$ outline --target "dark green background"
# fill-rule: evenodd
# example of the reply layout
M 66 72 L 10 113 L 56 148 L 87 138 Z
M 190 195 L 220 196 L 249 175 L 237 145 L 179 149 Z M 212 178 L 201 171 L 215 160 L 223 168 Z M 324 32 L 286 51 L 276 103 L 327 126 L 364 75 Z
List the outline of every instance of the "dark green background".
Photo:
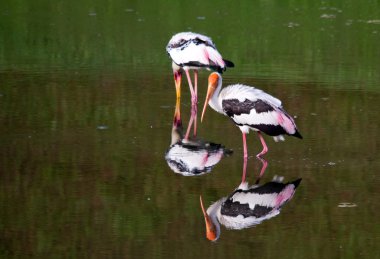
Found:
M 252 257 L 269 258 L 379 258 L 380 227 L 378 223 L 378 206 L 380 197 L 378 174 L 380 167 L 378 159 L 379 148 L 380 46 L 380 5 L 377 1 L 52 1 L 4 1 L 0 9 L 0 256 L 4 258 L 24 258 L 28 256 L 43 258 L 235 258 Z M 190 30 L 211 36 L 224 57 L 233 61 L 237 66 L 224 74 L 225 84 L 238 82 L 257 86 L 281 99 L 286 110 L 297 117 L 296 121 L 304 139 L 287 138 L 284 143 L 275 143 L 266 136 L 270 152 L 266 155 L 269 165 L 262 182 L 270 181 L 274 175 L 284 175 L 286 181 L 302 177 L 303 181 L 293 199 L 282 211 L 280 215 L 253 228 L 240 231 L 222 229 L 221 239 L 214 245 L 205 238 L 204 220 L 199 205 L 200 193 L 207 205 L 232 192 L 240 184 L 242 164 L 241 132 L 229 120 L 209 109 L 204 123 L 199 124 L 199 137 L 222 144 L 234 150 L 234 154 L 223 159 L 210 174 L 200 177 L 182 177 L 171 172 L 164 159 L 164 155 L 170 144 L 171 125 L 175 101 L 175 93 L 170 62 L 164 48 L 173 33 Z M 257 135 L 252 133 L 247 136 L 250 156 L 248 180 L 253 183 L 261 164 L 252 156 L 261 150 Z M 190 99 L 187 83 L 183 81 L 182 113 L 185 126 L 189 116 Z M 207 72 L 201 71 L 199 81 L 200 101 L 204 100 Z M 356 207 L 342 208 L 337 205 L 344 202 L 354 203 Z

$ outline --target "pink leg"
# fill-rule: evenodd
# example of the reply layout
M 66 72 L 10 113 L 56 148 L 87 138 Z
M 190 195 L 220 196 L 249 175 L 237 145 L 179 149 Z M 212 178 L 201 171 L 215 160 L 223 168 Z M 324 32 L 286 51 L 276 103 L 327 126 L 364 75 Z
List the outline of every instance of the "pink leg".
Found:
M 194 70 L 194 88 L 195 97 L 194 100 L 196 105 L 198 101 L 197 100 L 197 88 L 198 74 L 198 70 Z
M 192 107 L 192 115 L 194 118 L 194 125 L 193 134 L 195 138 L 197 134 L 197 107 L 196 105 Z
M 187 78 L 188 82 L 191 95 L 192 99 L 192 106 L 196 105 L 195 104 L 195 100 L 196 92 L 195 94 L 194 90 L 190 76 L 189 71 L 187 68 L 185 71 Z
M 189 139 L 190 131 L 194 122 L 194 118 L 196 119 L 196 115 L 195 113 L 195 117 L 194 116 L 194 115 L 192 112 L 191 115 L 188 125 L 186 132 L 185 139 L 186 140 L 188 140 Z
M 243 168 L 242 179 L 242 183 L 246 182 L 246 176 L 247 162 L 247 158 L 244 158 L 243 161 Z
M 243 158 L 246 159 L 248 158 L 247 146 L 246 141 L 246 134 L 244 133 L 242 133 L 243 139 L 243 148 L 244 154 Z
M 265 159 L 258 157 L 258 158 L 261 162 L 262 163 L 262 167 L 259 175 L 256 181 L 256 184 L 259 184 L 260 181 L 265 172 L 268 165 L 268 163 Z
M 261 157 L 263 155 L 267 153 L 268 149 L 268 148 L 262 135 L 261 132 L 258 132 L 259 137 L 263 147 L 263 149 L 258 155 L 257 153 L 257 157 Z
M 198 70 L 194 70 L 194 94 L 195 92 L 194 103 L 196 105 L 191 105 L 193 106 L 192 109 L 194 111 L 191 111 L 195 114 L 194 117 L 194 137 L 196 137 L 197 131 L 197 102 L 198 104 L 197 97 L 197 88 L 198 74 Z

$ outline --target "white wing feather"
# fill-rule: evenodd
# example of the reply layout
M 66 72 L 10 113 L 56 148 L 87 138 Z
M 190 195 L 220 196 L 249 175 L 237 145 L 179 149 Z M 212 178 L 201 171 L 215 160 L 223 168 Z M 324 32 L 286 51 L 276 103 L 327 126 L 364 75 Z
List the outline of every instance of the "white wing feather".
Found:
M 273 95 L 268 94 L 261 90 L 253 87 L 241 84 L 233 84 L 235 85 L 230 85 L 226 87 L 221 91 L 219 100 L 226 99 L 237 99 L 241 102 L 244 102 L 245 98 L 252 101 L 256 101 L 258 99 L 259 99 L 263 100 L 271 104 L 276 107 L 282 107 L 282 104 L 280 100 L 275 97 L 271 96 Z
M 217 65 L 224 69 L 225 63 L 221 55 L 216 49 L 215 45 L 209 37 L 200 34 L 189 32 L 183 32 L 177 34 L 172 37 L 168 44 L 166 49 L 168 53 L 174 62 L 179 65 L 184 64 L 191 62 L 198 62 L 206 66 L 211 65 Z M 181 41 L 188 41 L 188 44 L 186 46 L 176 47 L 171 47 L 180 42 Z M 195 44 L 192 40 L 196 39 L 197 38 L 207 43 L 208 44 Z

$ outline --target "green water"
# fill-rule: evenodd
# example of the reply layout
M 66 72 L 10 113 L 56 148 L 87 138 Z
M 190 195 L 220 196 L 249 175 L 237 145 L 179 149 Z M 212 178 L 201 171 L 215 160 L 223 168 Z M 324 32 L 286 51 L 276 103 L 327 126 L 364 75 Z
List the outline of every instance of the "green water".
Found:
M 378 106 L 380 95 L 380 4 L 376 1 L 256 1 L 194 1 L 190 2 L 166 1 L 143 2 L 131 1 L 37 1 L 33 2 L 20 0 L 1 3 L 0 20 L 0 257 L 7 258 L 37 257 L 42 258 L 241 258 L 245 257 L 276 258 L 379 258 L 380 226 L 378 222 L 379 181 L 377 176 L 380 166 L 378 159 L 380 134 Z M 304 178 L 295 195 L 278 216 L 255 227 L 239 231 L 223 229 L 218 243 L 210 243 L 205 237 L 204 221 L 199 202 L 200 193 L 207 205 L 231 193 L 240 184 L 242 167 L 241 131 L 226 118 L 209 109 L 206 120 L 198 127 L 199 138 L 222 144 L 234 151 L 233 155 L 223 158 L 210 174 L 198 177 L 185 177 L 171 172 L 164 158 L 171 141 L 172 120 L 175 102 L 175 92 L 170 61 L 164 49 L 173 33 L 189 30 L 211 36 L 224 57 L 233 61 L 236 67 L 224 73 L 224 84 L 243 83 L 257 86 L 281 99 L 286 110 L 296 118 L 303 140 L 288 137 L 285 142 L 277 143 L 266 137 L 269 148 L 266 158 L 269 165 L 262 182 L 270 181 L 274 175 L 283 175 L 286 181 Z M 260 143 L 256 135 L 252 133 L 248 135 L 248 151 L 252 156 L 248 162 L 248 180 L 253 183 L 261 167 L 253 155 L 260 151 Z M 185 127 L 189 118 L 190 95 L 185 80 L 182 89 L 182 117 Z M 207 72 L 201 71 L 199 81 L 200 101 L 204 100 Z M 353 207 L 340 207 L 344 201 L 357 206 Z

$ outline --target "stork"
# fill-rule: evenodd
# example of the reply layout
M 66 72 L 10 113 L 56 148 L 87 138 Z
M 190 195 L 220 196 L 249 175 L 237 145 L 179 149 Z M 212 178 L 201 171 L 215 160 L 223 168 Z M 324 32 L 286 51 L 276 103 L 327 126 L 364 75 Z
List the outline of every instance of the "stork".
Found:
M 251 227 L 259 224 L 266 220 L 274 217 L 279 214 L 281 209 L 287 202 L 291 200 L 302 179 L 300 178 L 294 181 L 286 183 L 282 183 L 283 177 L 274 176 L 273 180 L 260 186 L 259 184 L 260 177 L 254 186 L 249 187 L 247 181 L 246 183 L 245 178 L 234 192 L 228 196 L 220 199 L 209 206 L 207 210 L 204 207 L 202 198 L 200 195 L 200 202 L 206 225 L 206 236 L 211 241 L 215 241 L 219 239 L 221 231 L 220 225 L 224 225 L 227 229 L 242 229 Z M 263 170 L 259 176 L 262 177 Z M 242 173 L 245 177 L 245 172 Z
M 246 139 L 246 135 L 252 130 L 257 132 L 261 141 L 263 148 L 257 157 L 264 155 L 269 150 L 261 133 L 262 132 L 274 137 L 275 141 L 284 140 L 283 134 L 290 135 L 298 138 L 302 138 L 293 119 L 283 108 L 280 100 L 270 95 L 259 89 L 249 86 L 241 84 L 236 84 L 228 86 L 222 89 L 222 75 L 216 72 L 210 74 L 208 81 L 208 89 L 201 117 L 202 122 L 208 104 L 216 111 L 230 117 L 235 124 L 239 127 L 242 133 L 243 141 L 244 158 L 248 158 Z
M 192 32 L 181 32 L 173 35 L 166 47 L 166 51 L 172 60 L 172 65 L 176 89 L 177 99 L 180 98 L 181 80 L 182 76 L 181 69 L 185 71 L 190 89 L 193 105 L 197 104 L 197 84 L 198 70 L 203 68 L 210 70 L 217 71 L 221 73 L 226 70 L 227 67 L 232 67 L 235 65 L 230 61 L 223 59 L 212 40 L 208 37 L 204 35 Z M 189 72 L 190 69 L 194 70 L 194 85 L 193 87 Z

